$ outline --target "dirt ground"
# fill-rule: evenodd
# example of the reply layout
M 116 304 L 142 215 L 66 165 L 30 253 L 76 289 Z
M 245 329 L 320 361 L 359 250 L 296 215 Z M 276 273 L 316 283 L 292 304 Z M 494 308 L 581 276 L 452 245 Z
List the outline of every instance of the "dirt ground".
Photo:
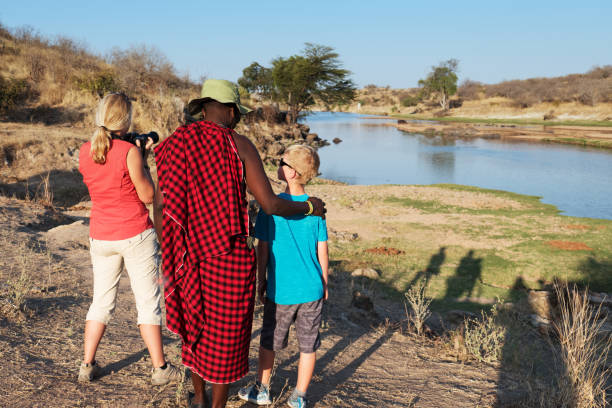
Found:
M 88 248 L 88 222 L 86 210 L 57 213 L 16 199 L 0 198 L 1 251 L 4 281 L 12 278 L 25 258 L 31 275 L 30 290 L 25 303 L 26 312 L 5 313 L 0 324 L 0 382 L 4 385 L 0 393 L 0 405 L 4 407 L 53 407 L 184 406 L 189 383 L 156 387 L 149 385 L 150 366 L 148 354 L 138 334 L 133 299 L 126 274 L 122 277 L 116 312 L 99 349 L 98 359 L 103 367 L 103 376 L 89 384 L 77 383 L 76 378 L 81 356 L 84 319 L 90 302 L 92 279 Z M 432 407 L 467 407 L 491 405 L 495 401 L 499 374 L 493 366 L 462 364 L 440 352 L 441 346 L 435 342 L 407 334 L 391 321 L 360 319 L 348 302 L 349 288 L 340 276 L 331 274 L 331 298 L 326 307 L 316 374 L 309 392 L 314 407 L 402 407 L 409 406 Z M 296 380 L 297 348 L 293 335 L 290 346 L 278 356 L 272 388 L 273 395 L 282 404 Z M 251 349 L 251 373 L 231 387 L 230 407 L 248 406 L 235 397 L 238 388 L 253 380 L 257 357 L 258 337 L 262 314 L 261 306 L 257 307 Z M 164 330 L 166 353 L 170 361 L 180 363 L 180 339 Z M 381 316 L 394 306 L 381 304 L 376 311 Z
M 76 382 L 81 357 L 84 320 L 91 300 L 92 278 L 88 238 L 88 213 L 90 204 L 76 169 L 73 149 L 88 137 L 86 130 L 14 124 L 0 130 L 5 155 L 0 167 L 0 259 L 0 385 L 0 407 L 185 407 L 191 381 L 159 387 L 150 386 L 150 359 L 136 327 L 136 313 L 127 275 L 122 276 L 115 314 L 100 345 L 97 358 L 103 368 L 102 377 L 86 385 Z M 353 301 L 354 291 L 377 292 L 364 277 L 351 277 L 350 261 L 331 258 L 330 299 L 325 305 L 322 329 L 322 345 L 308 397 L 314 407 L 510 407 L 531 391 L 524 375 L 501 366 L 459 359 L 447 340 L 431 335 L 418 337 L 407 329 L 404 305 L 396 296 L 376 295 L 372 308 L 358 308 Z M 504 249 L 530 237 L 494 237 L 496 227 L 488 214 L 480 215 L 476 211 L 525 211 L 528 203 L 498 195 L 421 186 L 340 186 L 320 181 L 308 189 L 327 202 L 331 248 L 359 236 L 355 251 L 371 247 L 368 256 L 411 261 L 415 251 L 422 251 L 424 263 L 442 245 L 449 246 L 448 258 L 440 273 L 440 279 L 460 268 L 465 249 Z M 272 386 L 273 406 L 283 406 L 296 381 L 297 345 L 292 332 L 289 347 L 278 354 Z M 534 226 L 542 233 L 563 231 L 569 242 L 575 234 L 589 234 L 597 248 L 604 246 L 597 239 L 608 231 L 548 216 Z M 250 353 L 250 373 L 231 386 L 228 407 L 249 407 L 235 396 L 239 388 L 254 380 L 263 307 L 257 306 Z M 385 196 L 428 203 L 431 199 L 448 207 L 459 206 L 474 213 L 443 214 L 381 201 Z M 180 339 L 164 329 L 165 350 L 169 361 L 180 365 Z M 43 177 L 48 174 L 52 194 L 45 193 Z M 534 220 L 527 218 L 521 220 L 521 230 Z M 517 220 L 503 218 L 511 229 Z M 596 266 L 603 270 L 607 265 L 595 259 Z M 355 252 L 345 252 L 341 256 L 350 258 Z M 389 239 L 406 235 L 406 240 Z M 481 226 L 481 230 L 461 230 Z M 274 181 L 276 191 L 282 186 Z

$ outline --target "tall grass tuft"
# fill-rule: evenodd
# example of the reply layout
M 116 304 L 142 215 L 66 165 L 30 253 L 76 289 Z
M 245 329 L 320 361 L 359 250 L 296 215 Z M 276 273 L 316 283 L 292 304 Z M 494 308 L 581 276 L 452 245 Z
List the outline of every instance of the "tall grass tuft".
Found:
M 422 335 L 425 320 L 431 315 L 430 306 L 432 299 L 427 297 L 425 293 L 426 291 L 425 283 L 422 281 L 418 281 L 404 294 L 407 300 L 411 310 L 409 312 L 407 307 L 406 312 L 408 320 L 414 325 L 418 335 Z
M 555 284 L 555 291 L 558 299 L 559 319 L 553 324 L 559 338 L 561 359 L 565 370 L 565 376 L 560 379 L 559 391 L 565 394 L 563 400 L 571 401 L 570 405 L 579 408 L 592 408 L 608 406 L 606 401 L 607 383 L 611 373 L 606 364 L 612 342 L 612 338 L 608 334 L 604 339 L 598 334 L 605 320 L 601 318 L 601 305 L 595 309 L 589 302 L 587 291 L 580 291 L 574 286 L 570 288 L 567 284 Z

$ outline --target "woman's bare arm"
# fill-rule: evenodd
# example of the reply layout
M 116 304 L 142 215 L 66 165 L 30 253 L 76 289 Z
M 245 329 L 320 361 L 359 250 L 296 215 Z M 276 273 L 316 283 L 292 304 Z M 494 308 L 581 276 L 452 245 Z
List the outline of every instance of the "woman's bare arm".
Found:
M 144 162 L 139 148 L 134 146 L 129 149 L 127 156 L 127 165 L 130 177 L 134 185 L 139 198 L 143 203 L 148 204 L 152 203 L 154 195 L 154 184 L 148 171 L 144 167 Z
M 289 216 L 308 213 L 309 208 L 308 204 L 304 202 L 293 202 L 279 198 L 273 191 L 263 167 L 262 163 L 256 148 L 249 139 L 239 134 L 235 134 L 235 138 L 239 153 L 241 158 L 245 164 L 247 185 L 249 189 L 266 214 L 271 215 Z M 324 217 L 326 210 L 323 201 L 315 197 L 310 197 L 308 200 L 312 203 L 314 208 L 313 215 Z

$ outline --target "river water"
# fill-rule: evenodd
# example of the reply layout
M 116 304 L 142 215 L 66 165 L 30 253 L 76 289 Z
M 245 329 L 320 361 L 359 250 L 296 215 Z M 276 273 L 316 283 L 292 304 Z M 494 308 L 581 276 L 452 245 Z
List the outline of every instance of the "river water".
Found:
M 353 184 L 422 184 L 450 183 L 502 190 L 542 197 L 543 202 L 555 205 L 564 215 L 595 218 L 612 219 L 612 152 L 601 149 L 520 141 L 474 139 L 468 140 L 456 140 L 402 132 L 393 127 L 375 125 L 381 123 L 381 119 L 371 119 L 361 114 L 318 112 L 306 117 L 304 121 L 310 126 L 312 132 L 331 142 L 336 137 L 342 139 L 341 143 L 319 148 L 322 177 Z

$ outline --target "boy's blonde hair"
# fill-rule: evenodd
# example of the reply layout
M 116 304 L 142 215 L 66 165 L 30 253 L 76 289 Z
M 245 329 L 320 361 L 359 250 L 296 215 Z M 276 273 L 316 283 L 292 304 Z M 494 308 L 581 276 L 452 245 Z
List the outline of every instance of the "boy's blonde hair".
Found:
M 104 164 L 106 160 L 106 156 L 111 146 L 112 136 L 110 132 L 127 131 L 131 125 L 132 115 L 132 105 L 126 95 L 117 93 L 113 93 L 107 95 L 99 102 L 95 119 L 96 129 L 91 139 L 91 146 L 90 153 L 93 161 L 99 164 Z
M 295 170 L 298 174 L 297 181 L 302 184 L 307 184 L 312 179 L 318 175 L 320 160 L 316 150 L 309 146 L 297 144 L 288 147 L 285 151 L 284 156 L 286 157 L 285 162 Z

